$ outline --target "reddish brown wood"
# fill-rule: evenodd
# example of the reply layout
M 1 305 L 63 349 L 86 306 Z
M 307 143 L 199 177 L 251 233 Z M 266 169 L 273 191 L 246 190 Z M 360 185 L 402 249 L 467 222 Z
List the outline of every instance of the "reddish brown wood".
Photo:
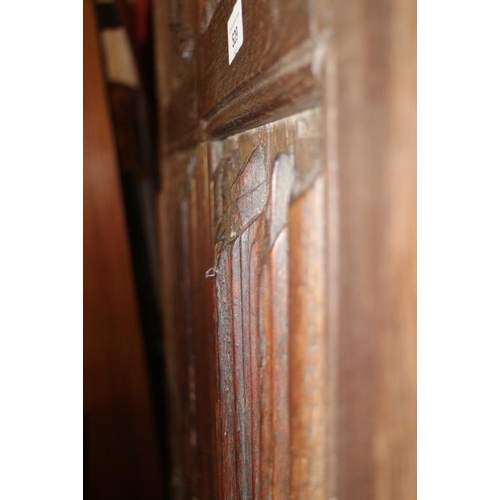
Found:
M 204 82 L 199 91 L 199 115 L 204 118 L 214 109 L 224 104 L 231 93 L 238 90 L 244 85 L 249 86 L 251 79 L 269 68 L 288 52 L 306 40 L 309 34 L 308 15 L 308 3 L 301 0 L 278 0 L 271 3 L 267 0 L 254 0 L 251 5 L 247 2 L 242 3 L 245 21 L 244 32 L 249 35 L 231 66 L 228 62 L 227 37 L 227 21 L 234 5 L 234 1 L 222 1 L 215 12 L 208 29 L 199 39 L 197 45 L 199 52 L 199 69 Z M 282 29 L 283 19 L 286 19 L 287 29 Z M 261 21 L 265 20 L 265 28 Z
M 290 412 L 291 438 L 290 448 L 291 458 L 290 499 L 327 498 L 326 479 L 329 472 L 326 468 L 326 451 L 329 437 L 326 415 L 326 392 L 332 389 L 330 384 L 325 384 L 326 374 L 326 366 L 333 361 L 326 348 L 325 323 L 325 288 L 326 278 L 324 264 L 325 240 L 323 212 L 325 199 L 325 189 L 324 180 L 322 176 L 314 181 L 314 185 L 290 208 L 290 268 L 295 271 L 291 273 L 290 292 L 290 361 L 291 373 Z
M 248 238 L 250 250 L 250 258 L 248 270 L 249 317 L 250 354 L 251 378 L 251 397 L 249 401 L 251 413 L 252 437 L 252 486 L 253 498 L 260 499 L 261 489 L 261 422 L 262 410 L 261 405 L 262 371 L 261 367 L 263 360 L 260 337 L 260 289 L 259 280 L 264 250 L 264 240 L 265 220 L 263 214 L 250 227 L 248 231 Z
M 165 287 L 166 335 L 172 366 L 184 362 L 195 375 L 195 383 L 187 386 L 183 369 L 169 371 L 174 412 L 172 429 L 179 481 L 175 486 L 178 496 L 194 495 L 198 498 L 245 499 L 415 498 L 414 264 L 414 130 L 414 19 L 412 3 L 356 0 L 345 6 L 324 0 L 292 1 L 243 0 L 245 42 L 232 64 L 228 65 L 226 24 L 235 0 L 157 1 L 157 11 L 164 21 L 159 27 L 160 46 L 161 132 L 166 200 L 164 270 L 173 267 Z M 181 405 L 184 392 L 194 393 L 194 415 Z M 188 445 L 184 430 L 187 422 L 195 441 Z M 192 479 L 192 456 L 197 456 L 196 478 Z M 187 226 L 189 246 L 182 244 Z
M 209 333 L 215 331 L 214 314 L 215 287 L 213 280 L 206 279 L 205 272 L 213 264 L 213 248 L 211 244 L 211 226 L 209 198 L 208 194 L 209 180 L 207 153 L 206 145 L 200 145 L 198 149 L 199 164 L 195 174 L 195 182 L 191 194 L 196 215 L 193 234 L 196 240 L 197 252 L 192 254 L 192 274 L 194 278 L 193 289 L 195 295 L 193 299 L 195 304 L 199 304 L 194 316 L 195 370 L 195 387 L 204 389 L 196 391 L 196 416 L 198 471 L 198 498 L 214 498 L 216 494 L 216 442 L 213 430 L 216 424 L 216 415 L 214 406 L 216 386 L 215 337 Z
M 289 416 L 289 377 L 288 334 L 289 330 L 288 319 L 288 235 L 285 228 L 276 238 L 270 251 L 269 257 L 272 294 L 272 304 L 271 343 L 265 347 L 270 350 L 271 377 L 272 421 L 272 440 L 265 445 L 272 447 L 273 456 L 272 465 L 272 497 L 281 498 L 288 496 L 289 468 L 289 443 L 290 439 Z
M 218 471 L 219 483 L 219 494 L 221 498 L 236 498 L 238 489 L 236 454 L 236 434 L 237 430 L 235 390 L 234 381 L 234 342 L 232 334 L 231 271 L 230 248 L 226 248 L 220 255 L 220 262 L 217 272 L 217 324 L 216 335 L 218 339 L 218 365 L 219 379 L 217 399 L 218 403 L 218 418 L 220 427 L 220 444 L 218 457 L 219 465 Z
M 120 186 L 118 167 L 99 46 L 95 14 L 91 0 L 84 0 L 84 131 L 83 135 L 84 147 L 84 354 L 85 474 L 85 496 L 94 499 L 129 499 L 144 498 L 159 499 L 163 496 L 158 443 L 145 367 L 145 363 L 137 305 Z
M 272 431 L 272 380 L 271 347 L 272 339 L 271 335 L 272 329 L 272 296 L 271 273 L 268 265 L 264 265 L 261 270 L 260 275 L 260 309 L 259 313 L 260 327 L 260 347 L 263 352 L 262 358 L 261 389 L 260 405 L 261 415 L 260 450 L 260 499 L 264 500 L 268 498 L 272 489 L 272 473 L 273 455 L 272 444 L 273 440 Z

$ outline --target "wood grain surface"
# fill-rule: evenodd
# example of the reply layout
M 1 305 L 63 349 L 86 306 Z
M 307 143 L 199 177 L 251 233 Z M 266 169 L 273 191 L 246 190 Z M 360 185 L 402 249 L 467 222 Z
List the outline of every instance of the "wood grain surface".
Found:
M 163 499 L 162 472 L 160 466 L 159 449 L 147 377 L 125 220 L 110 113 L 108 106 L 94 9 L 90 0 L 84 0 L 84 172 L 84 389 L 85 499 Z
M 414 0 L 292 1 L 242 0 L 244 43 L 231 65 L 227 62 L 227 24 L 234 0 L 156 0 L 162 167 L 163 296 L 169 369 L 170 396 L 174 409 L 172 494 L 174 498 L 399 500 L 416 498 L 416 112 L 416 9 Z

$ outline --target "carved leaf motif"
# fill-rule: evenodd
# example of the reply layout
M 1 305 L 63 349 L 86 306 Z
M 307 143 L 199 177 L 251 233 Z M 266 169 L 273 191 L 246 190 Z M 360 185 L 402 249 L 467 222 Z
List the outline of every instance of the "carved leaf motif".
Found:
M 269 194 L 269 175 L 265 160 L 265 150 L 261 144 L 254 149 L 232 183 L 235 161 L 233 156 L 223 159 L 217 170 L 214 191 L 215 196 L 216 256 L 220 253 L 223 247 L 232 242 L 246 230 L 250 225 L 265 209 Z

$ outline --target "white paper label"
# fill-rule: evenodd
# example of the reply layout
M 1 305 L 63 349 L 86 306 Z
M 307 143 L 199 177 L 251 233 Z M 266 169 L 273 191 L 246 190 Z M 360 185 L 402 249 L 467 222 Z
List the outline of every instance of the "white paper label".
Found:
M 231 64 L 243 43 L 243 34 L 242 11 L 242 0 L 237 0 L 227 24 L 228 38 L 228 50 L 229 64 Z

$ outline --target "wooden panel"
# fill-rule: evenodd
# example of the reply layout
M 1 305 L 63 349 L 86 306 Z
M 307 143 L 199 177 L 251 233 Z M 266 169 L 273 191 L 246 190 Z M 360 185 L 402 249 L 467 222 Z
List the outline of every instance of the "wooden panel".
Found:
M 324 266 L 325 226 L 321 218 L 324 208 L 324 183 L 322 179 L 321 112 L 316 109 L 207 145 L 203 142 L 196 150 L 174 153 L 167 162 L 168 178 L 166 195 L 168 260 L 177 264 L 168 271 L 168 295 L 167 347 L 175 418 L 172 425 L 175 453 L 174 485 L 179 498 L 192 495 L 205 498 L 266 498 L 271 490 L 276 498 L 287 498 L 291 492 L 306 492 L 310 498 L 323 498 L 324 494 L 325 392 L 325 363 L 324 292 L 315 286 Z M 308 272 L 290 278 L 288 270 L 297 268 Z M 292 381 L 289 376 L 291 359 L 298 363 Z M 304 357 L 301 350 L 307 345 L 309 354 Z M 297 310 L 291 311 L 288 296 Z
M 96 22 L 92 4 L 88 0 L 84 2 L 84 284 L 84 342 L 85 482 L 85 496 L 94 499 L 110 499 L 163 498 L 158 444 L 145 368 L 145 362 L 123 208 L 121 197 L 118 170 L 99 48 Z
M 218 3 L 206 31 L 195 33 L 193 27 L 197 22 L 193 13 L 181 13 L 192 10 L 195 2 L 182 2 L 168 15 L 161 6 L 163 0 L 157 0 L 157 10 L 164 22 L 158 28 L 160 38 L 172 46 L 167 56 L 161 48 L 160 85 L 165 86 L 164 68 L 170 76 L 168 88 L 161 95 L 169 95 L 170 104 L 166 110 L 166 132 L 171 149 L 188 147 L 206 138 L 218 138 L 275 120 L 317 105 L 321 96 L 321 68 L 324 42 L 331 38 L 332 24 L 327 22 L 333 16 L 330 2 L 320 0 L 313 1 L 314 8 L 301 1 L 277 1 L 272 3 L 265 0 L 243 2 L 245 42 L 233 63 L 228 65 L 227 32 L 226 24 L 235 3 L 231 0 L 223 0 Z M 202 17 L 205 8 L 211 9 L 215 6 L 199 1 L 199 7 Z M 164 34 L 166 22 L 170 24 L 169 37 Z
M 311 43 L 305 43 L 296 50 L 286 56 L 281 60 L 279 65 L 261 73 L 253 79 L 252 83 L 245 85 L 220 108 L 215 108 L 206 121 L 204 131 L 207 138 L 216 138 L 258 126 L 319 104 L 321 93 L 321 86 L 310 64 L 315 46 Z
M 173 426 L 177 465 L 174 480 L 179 497 L 192 495 L 205 498 L 386 499 L 415 498 L 415 174 L 414 107 L 415 102 L 414 3 L 359 0 L 343 5 L 325 0 L 291 1 L 243 0 L 245 42 L 232 64 L 228 65 L 226 25 L 234 0 L 174 2 L 178 9 L 197 7 L 192 57 L 187 57 L 177 80 L 168 89 L 173 98 L 163 101 L 162 147 L 168 154 L 164 168 L 165 238 L 164 269 L 172 269 L 166 279 L 167 348 L 172 359 L 169 375 L 177 422 Z M 187 393 L 194 394 L 194 408 L 181 402 Z M 187 374 L 195 372 L 194 385 Z
M 172 420 L 171 425 L 173 468 L 173 497 L 180 498 L 196 496 L 200 498 L 214 498 L 216 489 L 216 471 L 215 400 L 216 374 L 213 303 L 215 290 L 212 281 L 205 278 L 205 273 L 213 264 L 213 247 L 211 240 L 210 207 L 208 193 L 208 167 L 206 145 L 202 144 L 197 148 L 173 154 L 166 159 L 165 167 L 170 173 L 162 199 L 164 214 L 169 214 L 164 221 L 163 260 L 164 278 L 166 282 L 164 294 L 167 364 L 169 379 L 169 397 L 172 404 Z
M 355 0 L 339 4 L 337 16 L 338 66 L 338 132 L 340 211 L 340 299 L 339 368 L 338 497 L 356 500 L 416 499 L 416 5 L 415 1 Z
M 231 65 L 228 64 L 227 23 L 235 2 L 231 0 L 222 0 L 217 9 L 206 32 L 200 38 L 197 43 L 199 54 L 200 73 L 203 77 L 203 85 L 200 89 L 200 116 L 205 117 L 216 105 L 220 106 L 229 95 L 244 84 L 248 85 L 253 78 L 269 68 L 291 50 L 307 40 L 309 33 L 309 15 L 307 2 L 300 0 L 279 0 L 272 2 L 265 0 L 243 1 L 244 31 L 244 43 Z
M 324 178 L 319 178 L 313 185 L 290 209 L 290 238 L 295 244 L 291 245 L 290 262 L 291 274 L 290 295 L 290 418 L 292 429 L 290 448 L 291 458 L 291 475 L 290 498 L 305 499 L 327 498 L 326 467 L 326 446 L 331 437 L 331 430 L 327 426 L 326 392 L 332 390 L 331 379 L 326 378 L 326 364 L 331 363 L 326 346 L 328 341 L 325 326 L 325 261 L 318 258 L 325 255 L 324 211 L 325 207 L 325 191 Z
M 170 141 L 177 147 L 181 146 L 184 148 L 188 146 L 194 146 L 199 139 L 198 116 L 198 112 L 197 105 L 198 101 L 197 90 L 197 75 L 195 66 L 192 64 L 189 68 L 182 86 L 173 91 L 172 100 L 166 114 L 166 130 Z M 171 145 L 170 149 L 173 149 Z
M 194 147 L 196 140 L 195 135 L 198 129 L 198 115 L 197 102 L 198 74 L 196 62 L 194 58 L 194 46 L 197 27 L 197 17 L 198 7 L 196 1 L 177 1 L 155 0 L 154 5 L 156 66 L 160 120 L 162 129 L 162 137 L 168 135 L 170 142 L 184 140 L 183 146 L 189 145 Z M 163 147 L 167 146 L 164 141 Z
M 217 334 L 219 349 L 218 410 L 222 437 L 219 464 L 220 498 L 266 498 L 270 492 L 277 498 L 308 494 L 307 498 L 324 498 L 324 476 L 325 413 L 323 406 L 325 356 L 324 292 L 318 281 L 324 266 L 324 224 L 321 219 L 324 209 L 320 131 L 321 115 L 316 109 L 228 138 L 222 142 L 213 182 L 215 242 L 215 279 L 217 288 Z M 289 364 L 293 358 L 303 368 L 304 378 L 299 368 Z M 290 309 L 289 298 L 298 309 Z M 304 356 L 302 350 L 305 346 L 310 355 Z M 297 269 L 308 271 L 297 275 Z M 293 269 L 291 282 L 288 270 Z

